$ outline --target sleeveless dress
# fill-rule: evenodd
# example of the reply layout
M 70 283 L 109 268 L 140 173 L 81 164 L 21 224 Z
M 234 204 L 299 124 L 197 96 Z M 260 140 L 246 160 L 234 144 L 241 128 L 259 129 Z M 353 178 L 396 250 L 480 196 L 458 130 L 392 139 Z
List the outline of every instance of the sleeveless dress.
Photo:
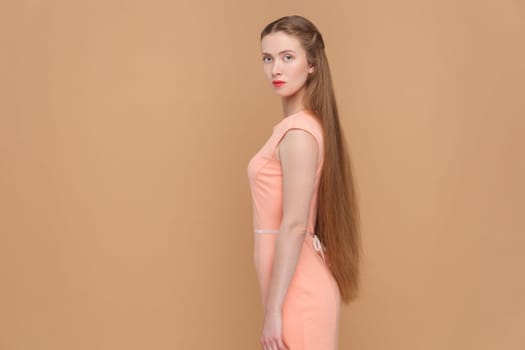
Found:
M 324 249 L 314 231 L 316 219 L 318 188 L 324 157 L 323 130 L 317 119 L 307 111 L 304 110 L 285 117 L 273 127 L 273 133 L 264 145 L 249 161 L 247 171 L 252 198 L 254 235 L 254 259 L 262 301 L 264 306 L 270 281 L 276 236 L 278 235 L 282 218 L 282 172 L 279 160 L 275 156 L 277 146 L 287 132 L 292 129 L 302 129 L 314 136 L 318 143 L 319 153 L 314 192 L 311 200 L 307 231 L 293 277 L 289 285 L 283 307 L 283 340 L 291 350 L 333 350 L 337 348 L 340 300 L 340 296 L 337 284 L 325 262 Z

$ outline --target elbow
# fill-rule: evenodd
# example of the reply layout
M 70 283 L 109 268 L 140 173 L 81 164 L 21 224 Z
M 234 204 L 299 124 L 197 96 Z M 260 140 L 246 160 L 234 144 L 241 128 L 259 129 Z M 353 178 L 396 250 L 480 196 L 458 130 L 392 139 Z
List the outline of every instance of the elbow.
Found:
M 286 236 L 293 237 L 299 239 L 304 239 L 307 229 L 307 224 L 301 221 L 297 221 L 289 222 L 283 221 L 282 226 L 281 224 L 280 232 L 284 233 Z

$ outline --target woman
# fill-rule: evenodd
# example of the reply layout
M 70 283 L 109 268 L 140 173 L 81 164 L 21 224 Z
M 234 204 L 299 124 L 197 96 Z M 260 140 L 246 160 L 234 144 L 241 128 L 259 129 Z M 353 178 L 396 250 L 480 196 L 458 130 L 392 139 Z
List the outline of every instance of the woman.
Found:
M 271 137 L 249 162 L 247 171 L 253 200 L 254 236 L 254 258 L 265 315 L 261 341 L 264 350 L 324 350 L 337 349 L 339 308 L 341 300 L 347 303 L 358 296 L 360 242 L 358 226 L 358 214 L 350 164 L 340 123 L 323 39 L 320 33 L 310 21 L 300 16 L 286 16 L 270 23 L 261 32 L 262 56 L 264 71 L 276 94 L 281 97 L 283 119 L 274 126 Z

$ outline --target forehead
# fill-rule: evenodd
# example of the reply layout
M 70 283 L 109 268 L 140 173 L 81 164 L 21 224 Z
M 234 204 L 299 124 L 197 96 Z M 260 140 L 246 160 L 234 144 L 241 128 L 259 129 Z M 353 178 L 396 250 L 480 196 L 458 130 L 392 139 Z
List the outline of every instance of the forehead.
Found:
M 275 32 L 267 35 L 261 40 L 261 44 L 262 52 L 270 54 L 277 54 L 280 52 L 287 50 L 292 50 L 296 52 L 304 51 L 298 39 L 291 35 L 287 34 L 283 32 Z

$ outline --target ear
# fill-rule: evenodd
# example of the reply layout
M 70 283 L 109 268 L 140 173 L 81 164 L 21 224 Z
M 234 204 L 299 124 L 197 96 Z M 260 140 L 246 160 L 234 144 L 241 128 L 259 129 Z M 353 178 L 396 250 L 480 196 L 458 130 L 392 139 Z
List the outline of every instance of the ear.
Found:
M 314 68 L 313 65 L 310 65 L 308 72 L 310 74 L 312 74 L 314 72 Z

